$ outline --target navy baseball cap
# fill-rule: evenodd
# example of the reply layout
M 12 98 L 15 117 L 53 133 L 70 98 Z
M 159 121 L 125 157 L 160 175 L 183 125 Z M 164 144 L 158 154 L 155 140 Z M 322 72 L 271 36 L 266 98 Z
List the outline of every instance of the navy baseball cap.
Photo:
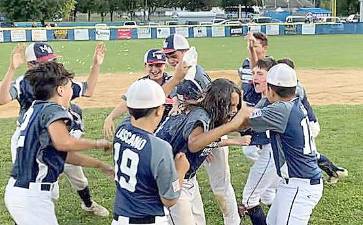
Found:
M 172 34 L 165 39 L 164 43 L 163 50 L 165 54 L 171 53 L 178 50 L 186 50 L 190 48 L 189 44 L 186 38 L 183 36 L 179 34 Z
M 35 61 L 40 62 L 45 62 L 50 61 L 59 57 L 58 55 L 54 54 L 53 48 L 49 45 L 45 43 L 40 42 L 36 42 L 31 44 L 26 48 L 25 53 L 25 57 L 27 62 Z
M 159 49 L 151 49 L 147 51 L 144 56 L 144 63 L 149 64 L 165 64 L 166 62 L 166 57 L 164 53 Z

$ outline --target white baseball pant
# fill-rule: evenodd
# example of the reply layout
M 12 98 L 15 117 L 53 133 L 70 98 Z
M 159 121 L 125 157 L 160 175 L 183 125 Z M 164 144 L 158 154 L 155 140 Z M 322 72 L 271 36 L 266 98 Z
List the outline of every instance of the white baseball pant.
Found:
M 272 151 L 271 144 L 262 145 L 259 151 L 257 146 L 249 146 L 250 149 L 255 148 L 255 152 L 259 152 L 259 156 L 258 158 L 250 169 L 247 181 L 244 187 L 243 194 L 242 204 L 247 208 L 252 208 L 260 204 L 260 202 L 263 198 L 263 204 L 271 204 L 275 196 L 276 188 L 278 183 L 280 179 L 277 174 Z
M 277 193 L 272 205 L 268 213 L 266 221 L 268 225 L 279 225 L 283 224 L 290 225 L 307 225 L 309 221 L 313 208 L 317 205 L 322 196 L 323 190 L 323 182 L 321 178 L 320 184 L 311 184 L 309 179 L 294 178 L 290 178 L 287 183 L 283 178 L 280 182 L 277 189 Z
M 15 221 L 17 225 L 30 225 L 37 224 L 58 225 L 53 201 L 58 195 L 58 183 L 56 182 L 52 184 L 52 188 L 48 191 L 41 191 L 41 183 L 30 183 L 29 188 L 25 188 L 15 187 L 15 179 L 10 178 L 7 186 L 5 192 L 4 198 L 6 207 L 14 221 Z
M 176 204 L 170 208 L 169 223 L 172 225 L 206 225 L 205 215 L 203 205 L 202 199 L 199 190 L 199 186 L 196 177 L 196 175 L 188 180 L 186 178 L 183 182 L 181 189 L 181 193 L 179 198 Z
M 214 159 L 210 163 L 204 162 L 208 175 L 211 188 L 223 214 L 224 221 L 224 225 L 240 225 L 240 218 L 238 212 L 237 203 L 234 190 L 231 182 L 230 169 L 228 159 L 229 150 L 228 147 L 224 147 L 220 148 L 212 149 L 212 154 L 214 155 Z

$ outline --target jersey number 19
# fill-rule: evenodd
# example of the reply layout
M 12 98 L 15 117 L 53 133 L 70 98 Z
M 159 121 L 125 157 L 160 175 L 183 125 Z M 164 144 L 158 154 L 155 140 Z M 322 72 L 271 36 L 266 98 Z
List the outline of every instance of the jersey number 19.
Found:
M 139 158 L 138 154 L 129 149 L 125 149 L 122 153 L 122 159 L 120 165 L 115 167 L 115 180 L 119 183 L 121 187 L 131 192 L 134 192 L 137 182 L 136 176 L 138 167 L 139 159 Z M 119 142 L 114 144 L 115 153 L 114 158 L 116 163 L 118 161 L 119 157 L 120 150 L 120 146 Z M 122 174 L 119 180 L 117 174 L 119 170 L 120 170 Z M 126 178 L 123 174 L 127 175 L 129 179 L 127 181 Z

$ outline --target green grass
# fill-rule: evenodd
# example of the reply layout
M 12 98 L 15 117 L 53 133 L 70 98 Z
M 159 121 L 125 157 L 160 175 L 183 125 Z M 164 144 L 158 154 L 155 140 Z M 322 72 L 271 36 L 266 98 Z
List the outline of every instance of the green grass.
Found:
M 363 49 L 363 35 L 321 35 L 319 36 L 291 36 L 269 37 L 270 45 L 271 46 L 269 54 L 273 56 L 277 59 L 283 57 L 288 57 L 294 60 L 298 68 L 305 69 L 345 69 L 350 68 L 363 69 Z M 247 56 L 246 41 L 241 37 L 232 37 L 228 38 L 216 38 L 190 39 L 191 45 L 196 46 L 199 53 L 199 63 L 209 70 L 236 69 L 240 66 L 241 60 Z M 142 40 L 106 41 L 108 52 L 101 71 L 104 73 L 127 72 L 143 71 L 143 56 L 146 50 L 150 48 L 162 48 L 162 39 L 152 40 Z M 78 41 L 68 42 L 62 41 L 60 42 L 50 42 L 57 53 L 63 56 L 61 60 L 68 68 L 79 74 L 87 74 L 91 63 L 95 42 L 91 41 Z M 7 70 L 10 53 L 15 44 L 13 43 L 4 43 L 0 45 L 0 52 L 2 60 L 0 62 L 0 80 Z M 21 73 L 26 68 L 21 68 L 18 73 Z
M 324 195 L 314 212 L 311 219 L 311 224 L 316 225 L 361 225 L 363 220 L 363 166 L 362 159 L 363 133 L 362 129 L 363 125 L 362 115 L 363 105 L 356 106 L 331 106 L 317 107 L 316 111 L 320 120 L 322 130 L 318 140 L 319 151 L 327 156 L 336 163 L 345 167 L 349 170 L 349 177 L 333 186 L 325 186 Z M 57 204 L 57 216 L 60 224 L 73 225 L 78 224 L 83 225 L 90 224 L 107 225 L 111 223 L 111 218 L 102 219 L 91 216 L 82 211 L 78 197 L 65 177 L 62 177 L 60 183 L 60 198 Z M 0 138 L 0 225 L 12 224 L 3 202 L 4 189 L 8 179 L 11 165 L 10 152 L 10 138 L 15 126 L 15 119 L 0 119 L 2 134 Z M 101 203 L 109 209 L 112 209 L 115 189 L 114 182 L 107 180 L 104 176 L 94 169 L 85 169 L 94 198 L 97 202 Z M 242 188 L 247 176 L 251 163 L 244 157 L 239 149 L 232 149 L 230 153 L 230 163 L 233 185 L 239 202 L 241 198 Z M 208 225 L 220 225 L 224 223 L 222 217 L 209 186 L 205 170 L 201 169 L 198 176 L 205 208 Z M 97 138 L 101 136 L 101 132 L 103 120 L 111 109 L 87 109 L 84 114 L 87 132 L 87 137 Z M 91 155 L 111 163 L 111 156 L 95 151 L 90 151 Z M 250 224 L 247 219 L 244 224 Z

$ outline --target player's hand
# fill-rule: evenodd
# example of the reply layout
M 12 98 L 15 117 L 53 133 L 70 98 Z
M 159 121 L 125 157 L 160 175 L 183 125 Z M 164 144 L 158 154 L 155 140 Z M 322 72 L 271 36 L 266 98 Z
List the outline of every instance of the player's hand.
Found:
M 183 61 L 178 63 L 175 69 L 175 73 L 173 77 L 175 79 L 179 81 L 182 81 L 185 77 L 188 71 L 191 66 L 189 66 Z
M 104 173 L 107 176 L 112 180 L 114 180 L 114 175 L 115 177 L 114 170 L 113 166 L 103 163 L 99 168 L 103 174 Z
M 26 48 L 24 44 L 19 44 L 13 49 L 12 54 L 10 61 L 10 64 L 12 68 L 16 70 L 17 69 L 23 64 L 25 63 L 25 48 Z
M 96 65 L 101 65 L 103 62 L 105 55 L 106 51 L 106 47 L 104 43 L 102 42 L 98 42 L 100 43 L 97 43 L 94 54 L 93 60 L 93 64 Z
M 175 158 L 174 158 L 176 170 L 180 173 L 182 173 L 184 174 L 189 170 L 190 166 L 188 159 L 187 159 L 185 154 L 180 152 L 181 153 L 176 154 Z
M 210 164 L 215 158 L 214 154 L 211 152 L 209 152 L 206 158 L 207 163 Z
M 234 131 L 244 128 L 244 126 L 246 122 L 252 113 L 253 109 L 254 108 L 246 107 L 242 107 L 230 122 L 230 126 L 231 124 L 232 128 Z
M 108 117 L 107 117 L 104 122 L 103 129 L 103 134 L 106 139 L 111 140 L 112 140 L 115 130 L 115 126 L 113 121 L 112 118 Z
M 108 150 L 109 152 L 112 148 L 112 143 L 109 141 L 105 139 L 100 139 L 96 140 L 96 148 L 98 149 L 102 149 L 107 152 Z

